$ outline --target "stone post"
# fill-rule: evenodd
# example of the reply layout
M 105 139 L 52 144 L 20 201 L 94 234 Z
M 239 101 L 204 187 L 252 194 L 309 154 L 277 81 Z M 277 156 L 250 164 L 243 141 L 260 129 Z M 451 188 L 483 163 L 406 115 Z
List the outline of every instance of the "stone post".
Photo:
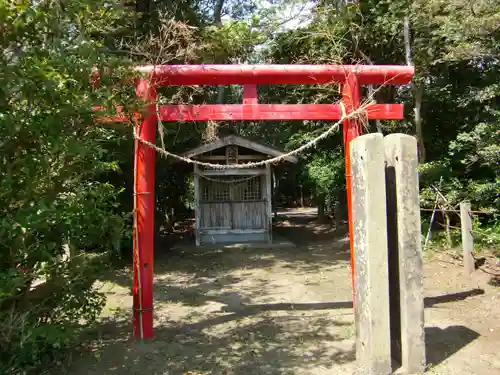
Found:
M 386 375 L 391 373 L 391 369 L 388 264 L 386 218 L 386 197 L 384 171 L 384 140 L 382 134 L 378 133 L 364 135 L 356 138 L 350 143 L 350 149 L 352 181 L 352 208 L 355 267 L 355 292 L 356 356 L 358 364 L 358 374 L 369 375 Z
M 391 319 L 391 347 L 392 357 L 401 364 L 404 371 L 408 373 L 419 373 L 424 371 L 426 366 L 424 324 L 423 279 L 423 258 L 421 246 L 421 231 L 419 190 L 417 141 L 415 137 L 403 134 L 392 134 L 384 137 L 386 170 L 387 218 L 387 232 L 389 259 L 390 315 Z

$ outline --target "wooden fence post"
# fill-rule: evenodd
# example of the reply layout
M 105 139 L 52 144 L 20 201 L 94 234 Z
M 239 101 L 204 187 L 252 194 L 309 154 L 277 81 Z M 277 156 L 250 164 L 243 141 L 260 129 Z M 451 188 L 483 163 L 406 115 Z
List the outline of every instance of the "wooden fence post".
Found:
M 195 242 L 196 246 L 200 246 L 200 225 L 201 221 L 200 202 L 200 167 L 196 164 L 194 164 L 194 172 L 193 176 L 194 182 L 194 200 L 195 205 L 194 209 L 195 213 Z
M 474 272 L 475 268 L 474 255 L 473 257 L 474 249 L 472 231 L 471 206 L 469 202 L 461 202 L 460 205 L 461 227 L 462 244 L 463 254 L 464 269 L 466 274 L 470 275 Z
M 386 197 L 384 173 L 384 142 L 382 134 L 374 133 L 358 137 L 350 142 L 350 156 L 352 179 L 352 211 L 355 283 L 355 292 L 356 356 L 358 364 L 358 374 L 386 375 L 391 373 L 391 358 L 390 335 L 388 265 L 387 242 L 386 213 Z

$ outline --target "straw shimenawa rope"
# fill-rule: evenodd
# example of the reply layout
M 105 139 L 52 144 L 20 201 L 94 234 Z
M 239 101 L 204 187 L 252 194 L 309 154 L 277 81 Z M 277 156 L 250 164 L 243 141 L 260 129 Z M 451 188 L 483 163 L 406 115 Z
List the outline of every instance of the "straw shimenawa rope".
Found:
M 217 183 L 228 184 L 237 184 L 245 182 L 253 179 L 258 177 L 260 176 L 251 176 L 239 179 L 233 179 L 227 180 L 215 178 L 211 178 L 205 175 L 201 174 L 196 174 L 200 177 L 206 180 Z
M 362 115 L 366 112 L 366 108 L 373 103 L 368 101 L 355 110 L 347 114 L 344 104 L 339 102 L 342 112 L 342 118 L 339 120 L 318 136 L 310 141 L 295 149 L 279 156 L 257 162 L 253 162 L 238 164 L 232 164 L 228 165 L 224 164 L 215 164 L 203 162 L 179 155 L 170 152 L 163 147 L 159 147 L 152 143 L 141 138 L 137 133 L 134 126 L 133 133 L 134 139 L 148 146 L 165 157 L 169 157 L 191 164 L 195 164 L 199 166 L 222 170 L 231 169 L 235 169 L 254 168 L 264 166 L 270 164 L 275 164 L 283 161 L 288 157 L 296 155 L 314 146 L 319 142 L 338 130 L 341 123 L 345 120 L 353 118 L 365 118 L 367 117 Z M 161 125 L 161 121 L 157 112 L 158 121 Z M 165 144 L 162 140 L 162 146 Z

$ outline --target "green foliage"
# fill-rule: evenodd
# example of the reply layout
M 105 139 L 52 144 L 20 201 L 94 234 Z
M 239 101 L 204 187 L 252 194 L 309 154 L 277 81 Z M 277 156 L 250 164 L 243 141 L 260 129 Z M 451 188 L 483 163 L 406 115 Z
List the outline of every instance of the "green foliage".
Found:
M 204 63 L 216 63 L 228 61 L 244 61 L 249 58 L 254 49 L 255 45 L 262 43 L 264 41 L 262 33 L 250 27 L 246 21 L 233 21 L 226 22 L 221 26 L 212 25 L 208 27 L 204 30 L 203 39 L 206 44 L 206 51 L 204 54 Z
M 1 369 L 3 373 L 18 373 L 29 370 L 35 370 L 43 366 L 50 365 L 53 361 L 65 359 L 67 351 L 76 345 L 81 334 L 97 317 L 104 305 L 104 296 L 93 289 L 92 285 L 96 275 L 101 272 L 102 262 L 107 259 L 91 258 L 81 255 L 72 259 L 70 264 L 52 260 L 46 263 L 43 268 L 35 270 L 38 278 L 44 278 L 48 281 L 35 287 L 28 298 L 20 301 L 15 308 L 5 309 L 0 314 L 3 324 L 0 330 L 3 338 L 0 343 L 1 353 L 0 357 Z M 26 276 L 15 272 L 9 276 L 17 276 L 18 288 L 25 288 L 22 279 Z M 6 286 L 14 286 L 12 280 L 2 279 L 3 290 Z M 2 294 L 12 296 L 12 290 Z M 35 299 L 37 293 L 44 296 Z
M 474 217 L 473 224 L 474 243 L 481 248 L 491 249 L 499 258 L 500 256 L 500 224 L 498 220 L 499 215 L 496 215 L 492 218 L 494 219 L 493 224 L 483 225 L 481 221 L 479 216 Z
M 20 1 L 0 1 L 1 46 L 3 51 L 0 75 L 5 78 L 0 89 L 0 159 L 0 206 L 4 208 L 0 223 L 0 320 L 3 324 L 0 328 L 0 372 L 13 374 L 36 368 L 65 353 L 61 349 L 70 347 L 83 327 L 93 322 L 103 306 L 103 298 L 93 287 L 100 265 L 105 265 L 109 254 L 118 250 L 125 231 L 124 218 L 117 201 L 120 190 L 106 181 L 105 175 L 119 170 L 110 147 L 116 147 L 122 131 L 102 127 L 94 122 L 91 106 L 102 104 L 106 106 L 119 100 L 127 104 L 128 93 L 115 89 L 108 89 L 106 84 L 119 81 L 126 74 L 127 64 L 105 53 L 100 40 L 90 38 L 96 31 L 110 32 L 119 18 L 109 3 L 105 12 L 102 2 L 88 0 L 65 2 L 42 1 L 34 2 Z M 103 80 L 103 89 L 93 90 L 89 80 L 92 67 L 105 65 L 115 69 L 115 74 Z M 69 251 L 71 257 L 63 259 Z
M 327 208 L 331 209 L 340 202 L 344 202 L 343 196 L 346 194 L 345 189 L 345 162 L 342 148 L 337 146 L 332 152 L 322 152 L 314 156 L 307 166 L 307 177 L 312 186 L 312 190 L 315 196 L 323 198 Z

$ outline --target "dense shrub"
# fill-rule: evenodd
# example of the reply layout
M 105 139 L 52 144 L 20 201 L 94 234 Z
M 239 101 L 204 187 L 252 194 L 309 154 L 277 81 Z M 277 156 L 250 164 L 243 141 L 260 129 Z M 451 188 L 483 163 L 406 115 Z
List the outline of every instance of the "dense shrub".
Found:
M 19 373 L 36 368 L 58 355 L 64 354 L 63 348 L 71 346 L 83 327 L 93 322 L 103 306 L 103 298 L 93 287 L 99 269 L 118 248 L 125 229 L 122 215 L 115 202 L 120 190 L 104 181 L 106 173 L 117 170 L 117 164 L 109 153 L 109 147 L 124 137 L 123 129 L 102 127 L 94 122 L 90 108 L 122 94 L 105 89 L 92 90 L 88 75 L 94 65 L 113 64 L 101 51 L 99 41 L 88 39 L 87 32 L 93 32 L 106 21 L 102 16 L 95 20 L 93 11 L 100 11 L 95 1 L 80 1 L 62 2 L 36 2 L 0 0 L 0 42 L 3 53 L 0 65 L 1 82 L 0 89 L 0 205 L 2 211 L 0 225 L 0 373 Z M 108 19 L 108 28 L 114 22 Z

